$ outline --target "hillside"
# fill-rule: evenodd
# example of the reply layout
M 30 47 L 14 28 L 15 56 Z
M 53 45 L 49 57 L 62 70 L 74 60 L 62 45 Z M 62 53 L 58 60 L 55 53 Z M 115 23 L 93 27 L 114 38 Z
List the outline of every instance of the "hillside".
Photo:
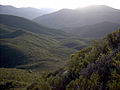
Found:
M 71 33 L 75 35 L 79 35 L 80 37 L 87 38 L 100 38 L 105 37 L 108 33 L 109 32 L 110 33 L 118 29 L 119 27 L 120 29 L 120 22 L 119 24 L 110 22 L 102 22 L 100 23 L 89 25 L 84 26 L 80 27 L 73 28 L 71 27 L 65 29 L 65 27 L 63 31 L 65 31 Z
M 33 83 L 38 83 L 40 80 L 40 76 L 41 78 L 40 74 L 36 73 L 31 73 L 28 71 L 18 69 L 12 68 L 6 69 L 8 68 L 0 68 L 0 89 L 3 90 L 12 90 L 9 88 L 14 88 L 14 90 L 26 90 L 27 87 Z
M 119 90 L 120 88 L 120 30 L 113 32 L 112 33 L 107 35 L 103 40 L 99 42 L 95 40 L 92 46 L 90 46 L 79 51 L 71 56 L 71 58 L 65 67 L 54 72 L 47 72 L 42 74 L 32 73 L 30 71 L 26 71 L 15 69 L 8 69 L 2 68 L 0 69 L 1 73 L 0 77 L 1 81 L 1 87 L 4 87 L 4 89 L 19 89 L 21 90 L 26 88 L 28 90 L 50 90 L 48 89 L 55 90 L 82 90 Z M 3 83 L 6 82 L 6 84 Z
M 15 67 L 28 69 L 32 69 L 47 70 L 47 68 L 52 69 L 54 68 L 52 67 L 58 67 L 62 65 L 59 63 L 64 62 L 69 58 L 71 53 L 75 51 L 75 50 L 60 45 L 60 42 L 54 39 L 30 32 L 21 30 L 17 30 L 9 33 L 0 35 L 0 48 L 1 54 L 0 59 L 1 57 L 0 63 L 0 67 Z M 23 65 L 19 67 L 18 67 L 19 65 Z M 56 65 L 53 64 L 56 63 Z
M 95 40 L 93 45 L 83 49 L 72 55 L 72 56 L 69 62 L 68 63 L 67 67 L 63 69 L 53 73 L 48 73 L 48 75 L 47 76 L 43 76 L 43 78 L 40 83 L 33 86 L 33 84 L 30 86 L 29 87 L 31 90 L 37 86 L 37 89 L 48 90 L 46 89 L 59 90 L 82 90 L 119 90 L 120 88 L 120 30 L 119 30 L 107 35 L 101 42 L 96 41 Z M 32 86 L 34 87 L 31 87 Z
M 55 11 L 54 9 L 46 8 L 38 9 L 29 7 L 25 8 L 17 8 L 12 6 L 6 5 L 0 5 L 0 14 L 5 14 L 18 16 L 30 19 L 32 19 L 45 14 L 51 13 Z
M 42 24 L 52 27 L 61 29 L 62 28 L 71 27 L 73 28 L 87 25 L 94 24 L 102 22 L 107 22 L 120 23 L 120 10 L 112 8 L 107 6 L 101 5 L 97 5 L 95 6 L 91 6 L 83 8 L 76 9 L 70 10 L 72 9 L 63 9 L 56 12 L 54 12 L 50 14 L 48 14 L 35 18 L 34 21 L 36 21 Z
M 0 15 L 1 20 L 0 23 L 0 46 L 0 54 L 1 52 L 0 59 L 1 59 L 0 63 L 0 67 L 17 68 L 27 69 L 31 69 L 36 71 L 40 71 L 40 72 L 48 70 L 55 70 L 54 68 L 58 69 L 59 68 L 63 66 L 69 58 L 73 52 L 89 45 L 89 40 L 85 39 L 81 39 L 64 32 L 60 30 L 52 29 L 27 19 L 19 17 L 8 15 Z
M 6 25 L 12 27 L 20 29 L 22 29 L 32 32 L 45 35 L 50 36 L 67 36 L 68 34 L 62 31 L 54 29 L 48 27 L 37 23 L 31 20 L 26 19 L 21 17 L 9 15 L 5 15 L 1 14 L 0 17 L 0 24 Z

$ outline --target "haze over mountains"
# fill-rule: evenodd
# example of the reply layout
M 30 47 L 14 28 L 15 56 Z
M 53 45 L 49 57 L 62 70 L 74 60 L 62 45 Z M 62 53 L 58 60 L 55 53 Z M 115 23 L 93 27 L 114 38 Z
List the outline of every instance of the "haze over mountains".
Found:
M 70 33 L 71 33 L 75 35 L 78 35 L 83 38 L 101 38 L 107 35 L 109 31 L 110 32 L 114 32 L 112 31 L 116 30 L 120 28 L 120 23 L 118 24 L 119 23 L 106 22 L 103 22 L 94 24 L 90 25 L 87 25 L 79 27 L 73 28 L 71 27 L 65 28 L 62 30 Z
M 97 5 L 95 6 L 91 6 L 83 8 L 75 9 L 76 10 L 67 9 L 63 9 L 53 13 L 41 16 L 34 19 L 36 21 L 40 23 L 51 27 L 58 28 L 74 27 L 78 27 L 87 25 L 94 24 L 102 22 L 107 22 L 120 23 L 120 10 L 112 8 L 107 6 L 101 5 Z
M 74 10 L 68 9 L 64 9 L 48 14 L 41 16 L 41 10 L 30 8 L 17 8 L 9 6 L 1 6 L 3 11 L 0 15 L 0 89 L 3 90 L 63 90 L 107 90 L 119 90 L 120 86 L 120 10 L 116 9 L 107 6 L 101 5 L 96 6 L 91 6 L 84 8 L 79 8 Z M 39 17 L 35 18 L 35 15 L 39 15 Z M 105 34 L 107 36 L 104 38 Z
M 1 13 L 14 14 L 12 15 L 1 14 L 0 17 L 0 37 L 1 45 L 0 43 L 2 53 L 1 62 L 0 61 L 2 67 L 16 67 L 28 69 L 29 68 L 35 69 L 46 70 L 49 66 L 49 69 L 53 69 L 55 67 L 59 67 L 63 61 L 65 63 L 68 58 L 69 58 L 71 54 L 77 50 L 80 50 L 85 47 L 89 45 L 90 45 L 90 38 L 94 39 L 99 38 L 97 39 L 102 38 L 109 33 L 113 31 L 118 29 L 120 26 L 120 10 L 114 9 L 110 7 L 101 5 L 102 6 L 92 6 L 84 8 L 80 8 L 73 10 L 67 9 L 63 9 L 53 13 L 44 15 L 36 18 L 32 20 L 27 19 L 24 17 L 31 18 L 31 17 L 27 15 L 35 16 L 33 12 L 38 12 L 37 15 L 39 14 L 40 15 L 41 10 L 30 8 L 17 8 L 10 6 L 1 6 L 3 11 Z M 15 58 L 13 53 L 17 53 Z M 58 63 L 57 65 L 53 65 L 54 63 Z M 63 30 L 61 30 L 57 28 L 61 28 Z M 85 38 L 89 38 L 89 40 L 87 39 L 83 39 Z M 43 66 L 42 68 L 40 67 Z
M 51 8 L 43 8 L 39 9 L 28 7 L 23 8 L 25 7 L 22 8 L 17 8 L 13 6 L 7 5 L 0 5 L 0 14 L 6 14 L 18 16 L 23 17 L 30 19 L 32 19 L 42 15 L 54 12 L 55 10 Z
M 31 19 L 33 18 L 34 21 L 49 27 L 54 28 L 60 29 L 66 32 L 71 33 L 77 35 L 79 35 L 81 37 L 88 37 L 88 38 L 92 36 L 93 38 L 96 37 L 101 37 L 105 36 L 108 32 L 106 31 L 103 33 L 101 32 L 107 29 L 110 29 L 109 32 L 115 31 L 114 30 L 119 28 L 120 20 L 120 10 L 112 8 L 112 7 L 107 6 L 103 5 L 99 5 L 89 6 L 84 8 L 70 9 L 63 9 L 55 12 L 54 10 L 47 8 L 49 9 L 43 8 L 44 9 L 26 8 L 16 8 L 12 6 L 7 6 L 1 5 L 0 8 L 0 14 L 8 14 L 23 17 Z M 97 36 L 97 32 L 94 31 L 99 31 L 99 36 L 98 34 Z M 89 33 L 90 35 L 87 34 Z M 104 24 L 105 22 L 105 26 Z M 91 31 L 91 35 L 90 33 Z M 94 33 L 92 33 L 93 31 Z M 94 34 L 95 32 L 96 34 Z M 49 13 L 51 14 L 48 14 Z M 93 27 L 95 28 L 92 28 Z M 99 27 L 99 30 L 98 29 Z

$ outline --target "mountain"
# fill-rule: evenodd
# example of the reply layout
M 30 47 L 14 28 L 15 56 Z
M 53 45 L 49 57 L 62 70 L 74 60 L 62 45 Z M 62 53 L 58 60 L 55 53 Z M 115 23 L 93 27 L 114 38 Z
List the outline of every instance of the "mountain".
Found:
M 53 72 L 50 72 L 40 73 L 29 70 L 23 70 L 12 68 L 0 68 L 0 88 L 2 88 L 2 90 L 10 89 L 21 90 L 50 90 L 48 89 L 55 90 L 82 90 L 119 90 L 120 88 L 120 29 L 107 35 L 103 40 L 99 41 L 95 40 L 92 46 L 91 46 L 84 48 L 71 56 L 70 60 L 67 63 L 65 67 L 60 69 Z
M 120 22 L 119 24 L 110 22 L 100 22 L 102 23 L 97 23 L 92 25 L 88 25 L 80 27 L 73 28 L 71 27 L 67 28 L 62 31 L 64 31 L 77 35 L 81 36 L 79 37 L 90 38 L 101 38 L 105 36 L 109 33 L 119 29 L 120 27 Z
M 23 8 L 17 8 L 12 6 L 6 5 L 0 5 L 0 14 L 5 14 L 18 16 L 23 17 L 30 19 L 32 19 L 39 16 L 50 13 L 54 12 L 56 10 L 49 8 L 44 8 L 38 9 L 29 7 Z
M 60 28 L 61 30 L 61 28 L 72 27 L 72 28 L 77 27 L 93 24 L 99 23 L 102 22 L 107 22 L 120 23 L 120 10 L 112 8 L 107 6 L 101 5 L 94 5 L 96 6 L 91 6 L 83 8 L 73 9 L 75 10 L 69 9 L 63 9 L 56 12 L 54 12 L 50 14 L 45 15 L 35 18 L 34 21 L 36 21 L 42 24 L 52 27 L 56 28 Z
M 36 70 L 38 69 L 40 71 L 45 70 L 49 70 L 54 68 L 55 66 L 56 68 L 56 69 L 60 66 L 62 66 L 61 63 L 62 62 L 66 61 L 69 57 L 71 53 L 75 51 L 75 50 L 71 48 L 71 49 L 64 46 L 60 45 L 60 42 L 55 39 L 48 37 L 33 33 L 28 31 L 21 30 L 17 30 L 15 31 L 0 35 L 0 53 L 1 51 L 0 60 L 0 67 L 9 67 L 7 68 L 14 67 L 28 69 L 32 69 Z M 50 69 L 47 69 L 48 68 Z
M 58 30 L 47 27 L 32 21 L 21 17 L 9 15 L 0 15 L 0 54 L 1 52 L 0 59 L 0 67 L 14 68 L 31 69 L 35 71 L 40 71 L 40 72 L 48 70 L 54 70 L 62 67 L 66 62 L 69 59 L 70 55 L 78 49 L 80 49 L 87 46 L 89 42 L 89 40 L 81 39 L 64 32 L 62 30 Z
M 10 15 L 5 15 L 1 14 L 0 17 L 0 24 L 6 25 L 12 27 L 21 29 L 28 30 L 28 31 L 40 34 L 51 36 L 67 36 L 68 34 L 62 31 L 54 29 L 48 27 L 35 22 L 31 20 L 26 19 L 21 17 Z
M 35 88 L 44 90 L 48 89 L 61 90 L 119 90 L 120 88 L 120 29 L 116 31 L 109 34 L 102 40 L 100 42 L 95 40 L 92 46 L 90 46 L 81 50 L 74 54 L 72 54 L 71 58 L 67 64 L 66 67 L 58 71 L 52 73 L 44 74 L 42 78 L 41 79 L 40 83 L 36 84 L 31 84 L 28 88 L 32 89 L 31 90 Z M 46 74 L 46 78 L 45 76 Z

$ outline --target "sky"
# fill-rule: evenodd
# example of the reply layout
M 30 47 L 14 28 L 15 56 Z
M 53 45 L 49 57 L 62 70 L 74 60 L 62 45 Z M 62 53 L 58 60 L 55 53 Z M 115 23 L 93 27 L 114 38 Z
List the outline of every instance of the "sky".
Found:
M 27 7 L 40 8 L 38 9 L 43 8 L 50 8 L 59 9 L 66 8 L 73 9 L 77 8 L 84 7 L 91 5 L 105 5 L 110 6 L 114 8 L 120 9 L 120 0 L 0 0 L 0 4 L 3 5 L 11 5 L 17 7 Z

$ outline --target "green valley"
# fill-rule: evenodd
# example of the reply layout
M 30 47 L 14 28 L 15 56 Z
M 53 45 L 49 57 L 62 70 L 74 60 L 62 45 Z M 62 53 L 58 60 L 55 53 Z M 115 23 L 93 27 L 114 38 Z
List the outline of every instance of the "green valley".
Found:
M 110 6 L 102 5 L 95 5 L 82 8 L 72 9 L 54 9 L 54 13 L 51 8 L 45 9 L 47 8 L 36 9 L 33 7 L 26 7 L 27 5 L 26 3 L 24 8 L 2 5 L 0 5 L 0 66 L 0 90 L 120 90 L 120 17 L 120 10 Z M 32 3 L 32 4 L 37 6 L 37 4 L 38 0 Z M 65 6 L 70 4 L 65 2 Z M 51 11 L 52 13 L 44 14 Z M 12 4 L 16 2 L 13 0 Z M 38 3 L 39 6 L 42 3 Z M 17 6 L 18 1 L 15 5 Z M 22 5 L 23 3 L 19 4 Z M 40 11 L 43 10 L 43 12 Z
M 0 87 L 4 89 L 3 90 L 9 89 L 22 90 L 47 90 L 82 90 L 104 90 L 108 89 L 109 90 L 119 90 L 120 86 L 120 41 L 120 30 L 117 31 L 107 35 L 101 42 L 96 41 L 95 40 L 93 45 L 83 49 L 78 52 L 74 54 L 72 54 L 71 59 L 70 59 L 65 67 L 53 72 L 47 72 L 39 74 L 39 73 L 32 72 L 23 70 L 15 69 L 12 68 L 10 69 L 1 68 L 0 71 L 1 75 L 0 76 L 1 83 L 0 81 L 1 86 Z
M 40 71 L 40 72 L 44 71 L 55 70 L 60 68 L 64 66 L 67 60 L 70 58 L 71 54 L 77 50 L 87 46 L 89 42 L 89 40 L 82 39 L 76 38 L 70 34 L 60 31 L 62 30 L 57 30 L 46 27 L 32 21 L 19 17 L 8 15 L 0 15 L 2 21 L 0 21 L 0 33 L 1 31 L 0 38 L 0 48 L 1 54 L 0 59 L 1 57 L 0 66 L 1 67 L 17 68 L 26 69 L 31 69 L 35 71 Z M 12 21 L 11 22 L 12 19 L 16 19 Z M 68 46 L 71 45 L 70 47 Z

